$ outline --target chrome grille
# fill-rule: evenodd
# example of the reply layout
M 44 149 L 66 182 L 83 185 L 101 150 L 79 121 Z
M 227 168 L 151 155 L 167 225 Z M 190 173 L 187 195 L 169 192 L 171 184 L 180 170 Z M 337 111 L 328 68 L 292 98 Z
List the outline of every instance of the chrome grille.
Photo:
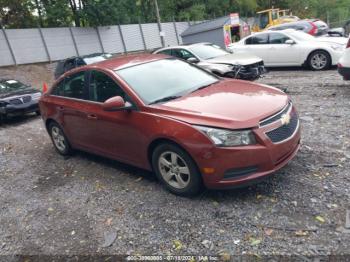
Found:
M 273 130 L 266 133 L 266 134 L 270 139 L 273 143 L 278 143 L 288 139 L 289 138 L 294 134 L 298 127 L 299 123 L 299 121 L 298 116 L 296 112 L 292 112 L 290 121 L 287 125 L 283 125 Z
M 32 96 L 25 96 L 21 98 L 24 104 L 25 103 L 26 103 L 30 102 L 32 98 L 30 97 Z
M 13 105 L 18 105 L 23 104 L 22 100 L 18 98 L 14 99 L 9 100 L 9 103 Z

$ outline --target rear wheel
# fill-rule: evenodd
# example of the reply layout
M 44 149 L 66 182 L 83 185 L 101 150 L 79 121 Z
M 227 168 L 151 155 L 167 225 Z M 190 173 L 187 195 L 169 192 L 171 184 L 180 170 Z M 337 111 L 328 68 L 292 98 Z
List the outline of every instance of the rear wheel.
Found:
M 56 150 L 62 155 L 68 155 L 70 154 L 72 150 L 68 140 L 65 135 L 62 129 L 57 123 L 53 122 L 49 124 L 49 133 Z
M 173 144 L 164 143 L 158 146 L 154 151 L 152 157 L 152 162 L 153 168 L 158 178 L 169 191 L 177 195 L 184 196 L 192 196 L 198 194 L 202 186 L 202 181 L 201 176 L 195 163 L 192 159 L 189 154 L 179 147 Z
M 331 65 L 331 58 L 329 54 L 325 51 L 319 50 L 320 51 L 316 51 L 310 54 L 308 58 L 308 64 L 310 68 L 310 69 L 315 70 L 315 71 L 328 69 Z

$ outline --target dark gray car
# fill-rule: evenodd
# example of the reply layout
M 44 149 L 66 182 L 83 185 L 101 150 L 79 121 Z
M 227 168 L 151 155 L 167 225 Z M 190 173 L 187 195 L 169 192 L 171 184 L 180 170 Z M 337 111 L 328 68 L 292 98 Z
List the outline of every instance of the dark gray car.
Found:
M 103 61 L 112 57 L 114 55 L 107 53 L 96 53 L 92 54 L 83 56 L 71 57 L 64 60 L 59 61 L 55 71 L 55 79 L 56 79 L 66 72 L 74 68 L 94 63 L 98 62 Z
M 21 115 L 34 112 L 39 115 L 40 113 L 38 105 L 38 102 L 41 96 L 41 92 L 35 89 L 16 80 L 10 79 L 0 79 L 0 123 L 5 118 L 9 116 Z

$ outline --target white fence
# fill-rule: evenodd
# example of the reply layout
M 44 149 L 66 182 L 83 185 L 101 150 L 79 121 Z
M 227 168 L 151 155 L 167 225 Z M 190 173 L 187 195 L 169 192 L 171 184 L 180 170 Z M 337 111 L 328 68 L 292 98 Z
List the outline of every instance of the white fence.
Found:
M 136 24 L 108 26 L 93 28 L 79 28 L 75 27 L 57 28 L 12 29 L 0 29 L 0 66 L 3 66 L 54 61 L 77 55 L 85 55 L 98 52 L 123 53 L 146 50 L 151 50 L 162 46 L 160 36 L 158 25 L 154 23 Z M 171 22 L 167 23 L 162 23 L 162 31 L 165 32 L 165 46 L 182 44 L 180 34 L 189 26 L 189 22 Z

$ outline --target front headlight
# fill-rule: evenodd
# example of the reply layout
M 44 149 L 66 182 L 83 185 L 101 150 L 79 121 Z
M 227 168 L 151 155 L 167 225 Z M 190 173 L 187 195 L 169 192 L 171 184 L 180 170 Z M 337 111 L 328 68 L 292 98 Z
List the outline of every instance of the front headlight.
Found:
M 42 95 L 42 93 L 40 92 L 36 93 L 35 93 L 31 95 L 33 100 L 39 100 Z
M 214 128 L 201 126 L 193 126 L 198 129 L 208 136 L 213 142 L 216 146 L 227 147 L 238 146 L 242 146 L 247 145 L 256 144 L 255 136 L 251 130 L 234 131 L 232 130 Z

